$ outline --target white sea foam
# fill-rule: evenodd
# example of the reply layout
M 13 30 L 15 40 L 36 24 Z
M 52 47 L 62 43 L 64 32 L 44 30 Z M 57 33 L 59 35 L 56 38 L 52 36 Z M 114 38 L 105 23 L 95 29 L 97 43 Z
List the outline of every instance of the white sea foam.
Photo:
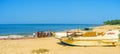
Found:
M 5 36 L 0 36 L 0 38 L 21 38 L 30 37 L 34 37 L 31 35 L 7 35 Z
M 0 38 L 8 38 L 8 36 L 0 36 Z

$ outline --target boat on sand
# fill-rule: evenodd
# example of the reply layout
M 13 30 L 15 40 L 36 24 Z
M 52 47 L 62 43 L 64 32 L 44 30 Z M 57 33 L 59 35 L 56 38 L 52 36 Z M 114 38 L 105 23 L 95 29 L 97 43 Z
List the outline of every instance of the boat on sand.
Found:
M 109 31 L 105 33 L 101 32 L 101 33 L 92 32 L 80 33 L 74 33 L 70 35 L 64 36 L 60 38 L 59 38 L 61 42 L 69 45 L 82 46 L 116 46 L 118 42 L 118 40 L 119 36 L 118 38 L 119 31 L 115 31 L 117 30 L 113 31 Z

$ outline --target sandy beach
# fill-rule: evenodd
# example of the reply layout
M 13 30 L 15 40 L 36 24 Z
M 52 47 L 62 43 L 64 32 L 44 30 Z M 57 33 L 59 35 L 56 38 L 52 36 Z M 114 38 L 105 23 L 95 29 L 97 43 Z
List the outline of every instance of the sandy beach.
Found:
M 27 39 L 11 40 L 0 40 L 0 54 L 40 54 L 38 53 L 43 54 L 120 54 L 120 46 L 112 47 L 82 47 L 74 46 L 70 46 L 63 44 L 60 43 L 59 39 L 58 39 L 54 37 L 48 37 L 44 38 L 39 38 Z M 92 30 L 97 31 L 99 32 L 100 31 L 106 31 L 114 27 L 110 26 L 100 26 L 102 27 L 97 27 L 94 29 Z M 118 29 L 120 29 L 117 27 L 111 30 Z M 108 27 L 110 28 L 105 28 Z
M 71 46 L 60 44 L 60 41 L 57 39 L 53 37 L 50 37 L 46 38 L 42 38 L 32 39 L 28 39 L 14 40 L 0 40 L 0 54 L 36 54 L 38 53 L 32 51 L 35 50 L 42 49 L 46 49 L 49 51 L 42 53 L 45 54 L 120 54 L 120 47 L 83 47 Z
M 120 25 L 102 25 L 104 26 L 95 27 L 93 30 L 93 31 L 98 32 L 106 32 L 110 30 L 120 30 Z

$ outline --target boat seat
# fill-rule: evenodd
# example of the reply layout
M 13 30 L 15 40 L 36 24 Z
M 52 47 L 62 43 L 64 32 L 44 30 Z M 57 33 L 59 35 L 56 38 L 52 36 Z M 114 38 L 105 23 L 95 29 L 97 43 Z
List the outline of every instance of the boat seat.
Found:
M 87 32 L 82 35 L 84 37 L 96 37 L 96 35 L 97 37 L 96 32 Z

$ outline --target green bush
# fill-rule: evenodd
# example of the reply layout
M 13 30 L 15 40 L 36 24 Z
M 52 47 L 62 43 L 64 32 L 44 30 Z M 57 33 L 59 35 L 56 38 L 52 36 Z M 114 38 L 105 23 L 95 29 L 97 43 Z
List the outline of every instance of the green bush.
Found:
M 103 23 L 106 25 L 120 25 L 120 19 L 115 19 L 117 20 L 108 20 Z

